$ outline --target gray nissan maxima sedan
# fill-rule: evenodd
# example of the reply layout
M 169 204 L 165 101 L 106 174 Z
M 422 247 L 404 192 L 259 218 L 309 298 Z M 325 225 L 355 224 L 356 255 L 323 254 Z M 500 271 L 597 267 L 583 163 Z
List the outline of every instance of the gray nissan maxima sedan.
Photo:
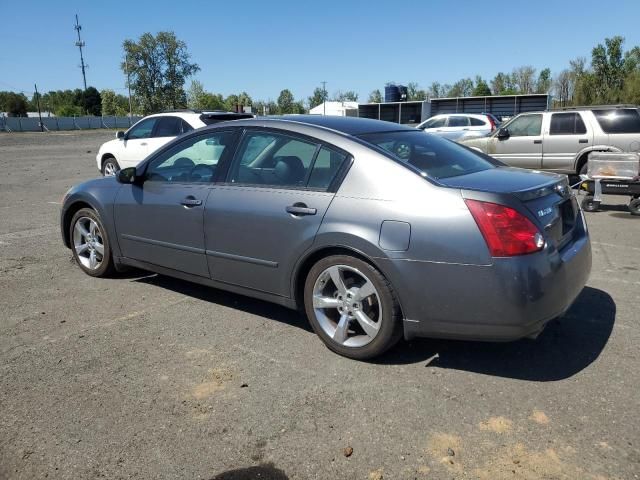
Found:
M 137 167 L 120 170 L 115 177 L 95 179 L 71 188 L 64 198 L 61 216 L 62 237 L 83 271 L 96 278 L 132 266 L 304 310 L 315 332 L 335 353 L 363 360 L 381 354 L 404 336 L 503 341 L 536 336 L 548 321 L 564 313 L 583 289 L 591 269 L 591 250 L 586 224 L 564 176 L 512 168 L 471 149 L 399 124 L 356 118 L 312 116 L 288 116 L 221 123 L 182 135 L 148 157 Z

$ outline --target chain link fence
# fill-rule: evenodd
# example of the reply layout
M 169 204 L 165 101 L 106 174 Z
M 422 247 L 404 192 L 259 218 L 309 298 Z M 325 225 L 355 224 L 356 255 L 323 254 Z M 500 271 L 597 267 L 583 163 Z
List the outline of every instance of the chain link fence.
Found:
M 82 116 L 80 117 L 42 117 L 42 126 L 45 131 L 80 130 L 89 129 L 127 129 L 143 117 L 137 116 L 130 117 L 106 116 L 99 117 L 93 116 Z M 40 125 L 40 119 L 32 117 L 14 117 L 0 116 L 0 131 L 13 132 L 37 132 L 41 130 Z

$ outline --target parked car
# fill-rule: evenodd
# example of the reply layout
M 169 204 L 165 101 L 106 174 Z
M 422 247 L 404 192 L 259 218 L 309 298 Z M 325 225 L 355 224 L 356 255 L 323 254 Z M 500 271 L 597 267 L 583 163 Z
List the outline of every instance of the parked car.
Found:
M 638 108 L 618 107 L 595 107 L 558 111 L 549 111 L 520 114 L 501 126 L 498 130 L 487 137 L 461 140 L 464 145 L 477 149 L 509 165 L 526 168 L 548 170 L 568 174 L 586 174 L 588 154 L 594 151 L 623 152 L 640 151 L 640 114 Z
M 205 112 L 195 111 L 182 111 L 166 112 L 147 116 L 139 121 L 125 132 L 120 131 L 116 133 L 116 139 L 106 142 L 100 147 L 96 157 L 98 170 L 105 176 L 113 176 L 118 169 L 136 166 L 148 155 L 180 134 L 218 122 L 227 120 L 253 118 L 252 114 L 225 112 Z
M 71 188 L 64 197 L 60 221 L 64 245 L 71 249 L 80 269 L 96 278 L 132 266 L 304 310 L 315 331 L 332 351 L 361 360 L 381 354 L 401 339 L 419 336 L 504 341 L 536 336 L 550 320 L 566 312 L 585 284 L 591 268 L 591 249 L 585 221 L 563 176 L 506 167 L 485 155 L 449 141 L 399 124 L 359 118 L 320 116 L 289 116 L 226 122 L 184 134 L 152 154 L 138 166 L 120 170 L 116 177 L 95 179 Z
M 499 124 L 496 117 L 490 114 L 441 114 L 430 118 L 416 127 L 424 132 L 447 138 L 451 140 L 459 141 L 465 138 L 473 138 L 485 136 L 489 134 L 496 129 Z

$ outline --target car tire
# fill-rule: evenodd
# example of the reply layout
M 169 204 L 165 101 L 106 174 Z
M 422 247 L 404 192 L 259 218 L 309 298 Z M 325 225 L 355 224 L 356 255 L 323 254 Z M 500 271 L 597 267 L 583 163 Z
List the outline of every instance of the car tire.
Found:
M 88 208 L 84 208 L 75 213 L 70 223 L 69 237 L 73 255 L 76 262 L 81 269 L 87 274 L 94 277 L 104 277 L 113 274 L 114 268 L 114 263 L 111 253 L 109 237 L 106 228 L 95 210 Z
M 102 172 L 103 176 L 115 176 L 115 174 L 120 168 L 115 158 L 113 157 L 109 157 L 103 161 Z
M 635 216 L 640 216 L 640 198 L 636 198 L 631 200 L 628 206 L 630 213 Z
M 584 198 L 581 203 L 581 206 L 584 211 L 590 212 L 594 212 L 598 211 L 600 203 L 599 201 L 594 201 L 594 197 L 590 195 Z
M 339 354 L 353 359 L 364 360 L 379 356 L 397 343 L 402 336 L 402 322 L 399 304 L 389 281 L 374 267 L 361 259 L 346 255 L 327 256 L 318 261 L 311 269 L 306 277 L 304 289 L 304 302 L 306 314 L 314 331 L 331 350 Z M 336 282 L 343 284 L 339 288 Z

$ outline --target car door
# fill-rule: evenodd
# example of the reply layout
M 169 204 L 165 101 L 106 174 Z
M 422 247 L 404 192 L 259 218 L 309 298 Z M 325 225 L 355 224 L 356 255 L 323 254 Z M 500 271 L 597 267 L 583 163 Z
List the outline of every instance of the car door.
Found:
M 444 128 L 446 124 L 446 116 L 437 116 L 426 121 L 422 127 L 420 127 L 424 132 L 433 134 L 440 135 Z
M 147 162 L 141 184 L 122 186 L 116 198 L 114 215 L 118 242 L 123 256 L 167 268 L 203 277 L 209 277 L 205 251 L 203 224 L 204 207 L 217 171 L 218 163 L 228 155 L 233 147 L 235 134 L 231 131 L 211 131 L 199 135 L 191 136 L 165 150 L 161 151 Z
M 509 135 L 501 138 L 498 134 L 500 131 L 493 135 L 489 151 L 491 155 L 507 164 L 515 167 L 540 169 L 542 165 L 542 154 L 543 150 L 542 139 L 542 126 L 543 114 L 521 114 L 502 127 L 501 131 L 507 130 Z M 493 147 L 494 152 L 490 152 Z
M 439 135 L 451 140 L 455 140 L 461 137 L 468 132 L 470 126 L 469 117 L 465 115 L 452 115 L 448 117 L 446 126 L 442 129 L 442 133 Z
M 183 129 L 182 122 L 183 122 L 181 118 L 173 116 L 163 116 L 158 118 L 151 136 L 148 141 L 148 154 L 152 153 L 182 133 Z
M 225 183 L 214 187 L 207 200 L 205 219 L 206 252 L 211 275 L 214 280 L 282 296 L 289 296 L 290 276 L 296 262 L 311 246 L 326 211 L 334 196 L 335 178 L 349 156 L 345 153 L 312 139 L 280 131 L 249 128 L 244 134 L 228 172 Z
M 133 167 L 137 165 L 146 158 L 149 152 L 149 140 L 151 137 L 158 118 L 156 117 L 150 117 L 142 120 L 128 130 L 121 142 L 117 160 L 121 168 Z
M 543 157 L 542 169 L 570 172 L 574 170 L 574 163 L 577 152 L 587 147 L 593 143 L 593 133 L 587 129 L 584 120 L 579 112 L 561 112 L 551 114 L 549 124 L 544 126 Z

